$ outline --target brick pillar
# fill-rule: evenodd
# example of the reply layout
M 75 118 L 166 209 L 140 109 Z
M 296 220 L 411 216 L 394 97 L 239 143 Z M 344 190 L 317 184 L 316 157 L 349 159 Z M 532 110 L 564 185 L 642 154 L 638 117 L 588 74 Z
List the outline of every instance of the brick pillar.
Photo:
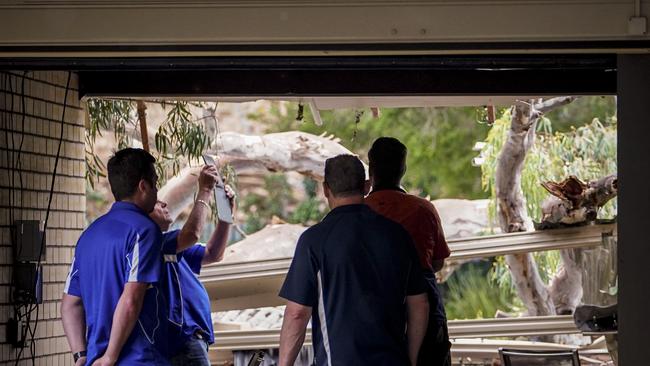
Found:
M 27 72 L 24 77 L 24 94 L 22 89 L 24 72 L 0 71 L 0 269 L 0 364 L 14 364 L 17 354 L 16 349 L 6 342 L 6 322 L 14 312 L 10 300 L 10 291 L 12 251 L 9 233 L 10 213 L 14 219 L 45 220 L 52 174 L 60 136 L 67 72 L 43 71 Z M 60 299 L 76 242 L 85 225 L 85 203 L 84 120 L 78 96 L 78 79 L 76 74 L 72 74 L 63 127 L 63 138 L 48 226 L 46 254 L 43 264 L 43 304 L 39 306 L 38 327 L 35 335 L 37 364 L 48 365 L 73 365 L 60 320 Z M 21 358 L 28 361 L 31 357 L 29 349 L 25 349 Z M 22 153 L 17 153 L 22 139 Z M 11 167 L 18 167 L 14 170 L 12 182 Z M 25 105 L 23 122 L 23 99 Z M 13 190 L 13 201 L 9 196 Z

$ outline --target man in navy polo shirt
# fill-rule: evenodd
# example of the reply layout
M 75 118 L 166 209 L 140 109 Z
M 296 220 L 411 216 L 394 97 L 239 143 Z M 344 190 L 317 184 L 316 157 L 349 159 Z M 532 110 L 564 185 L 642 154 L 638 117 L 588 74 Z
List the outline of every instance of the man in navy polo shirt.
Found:
M 419 348 L 425 333 L 428 316 L 428 304 L 425 281 L 421 272 L 416 252 L 408 233 L 398 224 L 375 213 L 362 203 L 367 190 L 363 165 L 356 156 L 340 155 L 326 161 L 323 187 L 331 212 L 318 224 L 305 231 L 298 241 L 294 257 L 280 294 L 287 301 L 280 339 L 279 366 L 292 366 L 304 341 L 306 326 L 311 316 L 315 365 L 384 365 L 388 366 L 415 365 Z
M 157 284 L 161 278 L 163 264 L 161 251 L 162 237 L 160 229 L 148 216 L 157 201 L 157 178 L 153 164 L 156 160 L 144 150 L 128 148 L 116 152 L 107 164 L 110 186 L 116 201 L 108 213 L 95 220 L 82 234 L 77 244 L 71 268 L 65 285 L 61 313 L 65 333 L 77 364 L 110 365 L 169 365 L 159 350 L 165 347 L 165 304 Z
M 193 208 L 186 222 L 181 230 L 167 231 L 173 221 L 165 202 L 158 201 L 150 216 L 164 232 L 163 237 L 163 248 L 165 267 L 163 271 L 164 289 L 169 305 L 168 321 L 169 347 L 168 352 L 173 366 L 209 366 L 208 345 L 214 343 L 213 327 L 211 316 L 210 299 L 198 276 L 203 265 L 220 261 L 223 257 L 229 236 L 230 224 L 219 221 L 206 245 L 197 244 L 203 229 L 209 209 L 208 205 L 215 183 L 219 180 L 216 166 L 207 165 L 202 168 L 198 181 L 199 187 Z M 234 201 L 234 194 L 227 185 L 225 190 L 231 201 L 231 208 Z

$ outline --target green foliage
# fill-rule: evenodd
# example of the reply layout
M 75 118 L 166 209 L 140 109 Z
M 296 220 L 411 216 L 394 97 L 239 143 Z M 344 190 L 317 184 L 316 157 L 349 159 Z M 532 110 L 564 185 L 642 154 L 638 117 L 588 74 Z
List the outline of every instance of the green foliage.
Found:
M 316 182 L 309 178 L 304 178 L 303 182 L 308 198 L 298 203 L 293 195 L 292 188 L 287 181 L 286 176 L 280 172 L 264 176 L 264 193 L 249 193 L 243 199 L 240 206 L 247 218 L 243 226 L 246 233 L 253 233 L 260 230 L 271 222 L 274 217 L 289 223 L 311 225 L 319 221 L 324 215 L 324 207 L 322 201 L 317 197 Z
M 174 176 L 180 171 L 182 158 L 192 161 L 200 161 L 201 156 L 208 147 L 212 144 L 212 139 L 206 134 L 206 126 L 200 121 L 194 119 L 189 108 L 190 103 L 182 101 L 177 101 L 171 103 L 166 119 L 155 134 L 155 143 L 158 175 L 164 181 Z
M 596 118 L 609 124 L 616 116 L 616 98 L 612 96 L 595 96 L 593 97 L 582 97 L 577 99 L 571 103 L 562 107 L 549 112 L 545 115 L 549 120 L 553 121 L 553 130 L 559 132 L 568 132 Z
M 251 193 L 247 194 L 242 200 L 240 204 L 241 210 L 245 213 L 247 218 L 242 228 L 248 233 L 253 233 L 263 228 L 273 217 L 282 218 L 286 217 L 286 207 L 293 203 L 291 188 L 286 179 L 285 175 L 281 173 L 277 173 L 264 176 L 264 186 L 265 194 Z
M 525 159 L 521 177 L 521 185 L 526 201 L 528 214 L 535 222 L 541 219 L 541 204 L 548 194 L 540 184 L 545 181 L 560 181 L 573 174 L 585 182 L 616 173 L 616 123 L 614 98 L 590 97 L 582 97 L 573 103 L 549 114 L 538 122 L 535 142 Z M 495 182 L 497 159 L 509 131 L 511 114 L 509 110 L 505 110 L 494 124 L 487 137 L 481 154 L 484 159 L 482 167 L 482 187 L 489 193 L 492 201 L 489 207 L 489 214 L 494 226 L 496 218 L 496 201 Z M 542 279 L 548 283 L 555 274 L 561 262 L 558 251 L 533 253 Z M 512 288 L 510 275 L 502 258 L 498 258 L 495 262 L 490 278 L 502 288 Z M 613 218 L 616 214 L 616 199 L 612 199 L 599 213 L 599 218 Z M 554 132 L 553 127 L 558 123 L 566 132 Z M 588 117 L 592 113 L 604 117 L 604 122 L 597 118 Z M 556 122 L 547 116 L 553 116 L 561 119 Z M 568 120 L 564 118 L 582 118 L 582 120 Z
M 305 225 L 312 225 L 320 221 L 325 214 L 325 209 L 323 201 L 317 196 L 317 186 L 318 182 L 310 178 L 303 178 L 303 185 L 307 194 L 307 198 L 298 204 L 298 205 L 290 216 L 289 222 L 293 223 L 297 223 Z
M 155 147 L 151 152 L 157 160 L 156 167 L 161 184 L 180 170 L 182 160 L 198 161 L 203 153 L 211 144 L 211 139 L 207 134 L 203 121 L 194 119 L 189 109 L 191 103 L 183 101 L 159 101 L 160 104 L 169 109 L 166 119 L 155 134 Z M 92 188 L 96 179 L 105 175 L 105 166 L 93 152 L 96 137 L 101 135 L 103 130 L 113 130 L 118 150 L 134 145 L 130 134 L 139 135 L 139 124 L 134 101 L 128 100 L 100 99 L 90 98 L 87 103 L 89 123 L 86 129 L 86 162 L 87 168 L 86 179 Z
M 596 179 L 616 172 L 616 117 L 604 123 L 595 118 L 590 123 L 563 133 L 553 132 L 551 120 L 543 118 L 539 123 L 535 142 L 526 157 L 521 176 L 521 185 L 526 199 L 528 215 L 535 221 L 539 221 L 541 217 L 541 203 L 549 195 L 540 183 L 547 181 L 560 181 L 573 174 L 583 181 Z M 496 194 L 494 185 L 498 155 L 506 140 L 510 124 L 510 112 L 506 111 L 495 123 L 488 135 L 485 145 L 481 153 L 485 160 L 482 166 L 482 185 L 494 200 L 490 206 L 490 215 L 493 220 L 496 216 Z M 616 198 L 601 210 L 601 218 L 612 218 L 616 211 Z
M 498 310 L 506 312 L 516 312 L 520 310 L 522 306 L 517 301 L 515 296 L 509 291 L 502 288 L 487 278 L 486 274 L 487 270 L 486 266 L 475 263 L 468 263 L 452 274 L 445 284 L 446 289 L 445 294 L 445 307 L 448 319 L 469 319 L 492 318 Z
M 480 186 L 480 171 L 471 165 L 471 160 L 476 154 L 472 149 L 475 142 L 483 140 L 490 128 L 477 122 L 477 108 L 402 108 L 382 109 L 379 118 L 374 118 L 371 113 L 351 110 L 320 111 L 323 126 L 315 125 L 309 109 L 304 108 L 304 121 L 297 121 L 298 105 L 294 103 L 285 103 L 286 113 L 281 112 L 280 105 L 276 102 L 270 116 L 250 116 L 267 124 L 269 132 L 277 132 L 298 130 L 318 135 L 333 132 L 341 140 L 341 144 L 367 161 L 367 152 L 376 138 L 383 136 L 391 136 L 399 139 L 410 149 L 407 161 L 408 169 L 403 184 L 410 191 L 424 196 L 429 195 L 433 198 L 446 197 L 464 198 L 473 199 L 486 197 Z
M 130 145 L 130 139 L 127 133 L 127 125 L 135 126 L 133 115 L 135 111 L 130 101 L 96 99 L 92 98 L 87 101 L 87 109 L 90 122 L 85 131 L 85 149 L 86 173 L 85 178 L 92 188 L 94 188 L 94 182 L 101 177 L 105 177 L 105 165 L 94 152 L 94 145 L 97 137 L 102 135 L 102 130 L 113 130 L 115 139 L 118 143 L 118 150 Z

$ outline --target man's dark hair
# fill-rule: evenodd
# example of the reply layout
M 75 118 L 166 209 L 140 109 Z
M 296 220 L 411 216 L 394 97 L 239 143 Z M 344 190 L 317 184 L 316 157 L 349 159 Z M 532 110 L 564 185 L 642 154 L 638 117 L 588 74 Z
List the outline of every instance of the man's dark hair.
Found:
M 155 169 L 153 164 L 156 160 L 153 156 L 143 149 L 131 148 L 126 148 L 116 152 L 109 160 L 107 166 L 109 183 L 116 202 L 132 197 L 135 192 L 141 179 L 145 180 L 155 187 L 156 179 Z
M 344 197 L 358 195 L 363 195 L 365 192 L 365 170 L 362 162 L 355 156 L 346 154 L 342 154 L 326 160 L 325 165 L 325 181 L 333 195 L 337 197 Z
M 390 137 L 379 137 L 373 144 L 368 153 L 369 163 L 369 168 L 374 180 L 383 184 L 391 184 L 398 185 L 406 170 L 406 163 L 407 149 L 405 145 L 401 143 L 398 139 Z

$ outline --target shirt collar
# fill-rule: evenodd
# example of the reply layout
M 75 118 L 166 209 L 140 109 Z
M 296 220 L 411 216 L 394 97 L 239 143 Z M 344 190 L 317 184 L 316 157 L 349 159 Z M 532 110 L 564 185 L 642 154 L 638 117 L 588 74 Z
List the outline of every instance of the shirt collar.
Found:
M 388 186 L 378 185 L 379 186 L 374 186 L 373 185 L 372 190 L 369 194 L 371 194 L 380 191 L 387 191 L 385 190 L 392 191 L 398 191 L 403 193 L 407 193 L 405 189 L 404 189 L 400 186 L 391 186 L 393 185 Z
M 351 205 L 346 205 L 337 207 L 333 209 L 328 213 L 326 217 L 328 217 L 344 213 L 357 212 L 362 212 L 371 209 L 365 204 L 349 204 Z
M 135 204 L 131 202 L 123 201 L 115 201 L 111 207 L 111 211 L 118 210 L 127 210 L 137 212 L 145 215 L 148 216 L 146 212 L 145 212 L 139 207 Z

